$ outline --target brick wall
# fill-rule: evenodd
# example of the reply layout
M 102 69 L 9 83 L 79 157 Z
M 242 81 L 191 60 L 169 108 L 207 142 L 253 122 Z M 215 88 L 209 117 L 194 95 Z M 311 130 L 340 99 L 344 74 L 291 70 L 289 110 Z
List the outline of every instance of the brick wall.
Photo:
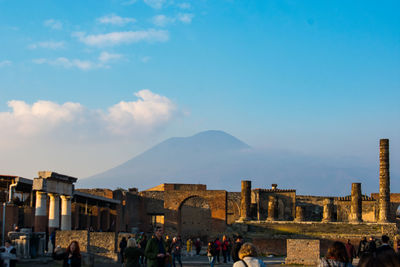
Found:
M 297 264 L 310 265 L 314 265 L 318 264 L 320 256 L 320 240 L 302 239 L 287 239 L 287 256 L 285 260 L 285 264 Z

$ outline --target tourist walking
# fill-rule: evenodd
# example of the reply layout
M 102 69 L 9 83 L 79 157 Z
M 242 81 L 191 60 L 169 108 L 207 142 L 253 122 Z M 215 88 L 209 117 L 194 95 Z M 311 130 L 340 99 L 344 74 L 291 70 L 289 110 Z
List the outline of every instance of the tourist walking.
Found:
M 218 237 L 217 237 L 214 242 L 214 244 L 216 251 L 216 260 L 219 264 L 220 262 L 220 257 L 221 249 L 221 245 L 222 245 Z
M 241 247 L 238 254 L 240 260 L 235 262 L 232 267 L 265 267 L 265 265 L 263 261 L 257 258 L 258 255 L 256 247 L 251 243 L 244 243 Z
M 390 251 L 394 253 L 395 253 L 394 249 L 389 245 L 389 240 L 390 240 L 388 236 L 386 235 L 382 235 L 381 241 L 382 239 L 382 245 L 377 248 L 376 251 L 377 254 L 382 252 L 385 251 Z
M 359 243 L 357 255 L 360 259 L 362 257 L 364 253 L 366 253 L 367 244 L 368 244 L 366 237 L 363 237 L 361 241 Z
M 352 267 L 353 265 L 349 262 L 349 258 L 348 258 L 345 245 L 341 242 L 337 241 L 332 244 L 332 246 L 328 249 L 326 257 L 321 259 L 319 264 L 318 267 Z
M 351 243 L 350 239 L 348 239 L 346 245 L 345 243 L 346 250 L 350 264 L 351 263 L 353 262 L 353 258 L 357 257 L 356 256 L 356 251 L 354 247 Z
M 222 239 L 221 248 L 222 253 L 223 257 L 223 262 L 226 263 L 227 263 L 227 255 L 229 243 L 225 234 Z
M 216 249 L 214 244 L 212 243 L 214 242 L 209 242 L 207 248 L 207 256 L 209 260 L 210 266 L 210 267 L 214 267 L 215 262 L 216 258 Z
M 145 250 L 144 254 L 147 259 L 147 267 L 164 267 L 167 260 L 169 260 L 169 254 L 167 251 L 166 244 L 163 238 L 163 228 L 159 226 L 158 225 L 155 229 L 153 237 L 148 241 Z
M 135 239 L 131 238 L 127 240 L 127 245 L 124 251 L 124 257 L 125 267 L 140 267 L 140 257 L 144 256 L 143 255 L 143 252 L 141 248 L 137 243 Z
M 232 250 L 232 258 L 233 262 L 236 262 L 240 260 L 239 255 L 239 251 L 243 243 L 243 239 L 241 235 L 237 236 L 234 244 Z
M 81 267 L 82 256 L 81 256 L 79 244 L 77 241 L 72 241 L 68 247 L 65 252 L 60 252 L 61 247 L 58 247 L 54 250 L 53 257 L 56 260 L 63 260 L 63 267 Z
M 15 267 L 16 265 L 17 259 L 16 254 L 16 250 L 12 245 L 11 240 L 6 240 L 5 243 L 4 247 L 2 247 L 2 250 L 0 264 L 2 263 L 2 266 L 7 267 Z
M 186 243 L 187 249 L 187 254 L 188 256 L 192 256 L 192 252 L 193 240 L 192 242 L 191 238 L 189 238 Z
M 171 245 L 172 261 L 173 267 L 176 267 L 176 262 L 177 260 L 180 265 L 180 267 L 182 267 L 181 255 L 182 245 L 183 245 L 180 239 L 179 241 L 177 237 L 174 237 L 172 241 Z
M 194 245 L 195 245 L 196 253 L 196 255 L 199 255 L 201 250 L 202 243 L 200 239 L 201 238 L 197 238 Z
M 124 252 L 127 246 L 127 241 L 125 237 L 122 237 L 122 238 L 119 244 L 120 254 L 121 263 L 124 263 Z
M 139 244 L 139 246 L 143 252 L 145 250 L 147 243 L 147 237 L 145 233 L 142 233 Z M 146 263 L 146 259 L 144 255 L 143 254 L 140 258 L 140 264 L 145 265 Z
M 373 254 L 376 252 L 376 244 L 375 240 L 373 236 L 372 235 L 369 239 L 369 240 L 366 247 L 366 253 Z

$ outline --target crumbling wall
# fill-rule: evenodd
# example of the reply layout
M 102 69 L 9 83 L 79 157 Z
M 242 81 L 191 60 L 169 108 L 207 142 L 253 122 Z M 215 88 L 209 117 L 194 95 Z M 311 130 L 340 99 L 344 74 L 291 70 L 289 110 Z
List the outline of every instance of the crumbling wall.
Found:
M 318 264 L 320 257 L 320 240 L 300 239 L 287 239 L 287 256 L 285 260 L 285 264 L 295 264 L 310 265 L 314 265 Z

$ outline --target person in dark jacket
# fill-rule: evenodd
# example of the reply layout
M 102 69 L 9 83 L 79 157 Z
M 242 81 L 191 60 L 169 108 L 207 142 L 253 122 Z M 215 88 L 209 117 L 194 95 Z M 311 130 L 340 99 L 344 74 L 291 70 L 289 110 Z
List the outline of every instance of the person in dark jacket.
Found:
M 359 243 L 357 255 L 360 259 L 366 251 L 367 245 L 368 243 L 366 237 L 363 237 L 361 241 Z
M 388 236 L 387 235 L 383 235 L 381 239 L 382 241 L 382 245 L 377 248 L 376 251 L 377 254 L 382 252 L 385 251 L 389 251 L 393 253 L 395 253 L 394 249 L 389 245 L 389 240 L 390 240 Z
M 136 241 L 134 238 L 130 238 L 127 242 L 127 246 L 124 252 L 124 257 L 125 267 L 140 267 L 139 258 L 144 255 L 143 254 L 142 250 L 140 249 L 140 245 L 138 246 Z
M 120 251 L 120 255 L 121 263 L 124 263 L 124 252 L 127 246 L 127 241 L 125 237 L 122 237 L 122 239 L 119 244 Z
M 169 260 L 169 256 L 170 256 L 167 250 L 166 244 L 163 238 L 163 228 L 159 226 L 155 228 L 154 235 L 147 243 L 144 254 L 147 259 L 147 267 L 164 267 L 167 260 L 168 262 Z
M 372 254 L 376 252 L 376 243 L 373 236 L 372 235 L 369 239 L 366 249 L 366 253 Z
M 232 253 L 232 258 L 233 262 L 236 262 L 240 260 L 239 255 L 239 251 L 243 243 L 243 238 L 241 236 L 237 236 L 236 239 L 236 240 L 233 246 Z
M 177 260 L 180 265 L 180 267 L 182 267 L 181 254 L 182 247 L 183 245 L 181 239 L 177 240 L 179 239 L 176 237 L 174 237 L 170 246 L 170 250 L 172 255 L 172 259 L 173 267 L 176 267 L 176 262 Z
M 76 241 L 72 241 L 68 247 L 65 252 L 60 252 L 60 248 L 57 248 L 54 250 L 53 257 L 56 260 L 63 260 L 63 267 L 81 267 L 81 265 L 82 257 L 80 252 L 79 243 Z

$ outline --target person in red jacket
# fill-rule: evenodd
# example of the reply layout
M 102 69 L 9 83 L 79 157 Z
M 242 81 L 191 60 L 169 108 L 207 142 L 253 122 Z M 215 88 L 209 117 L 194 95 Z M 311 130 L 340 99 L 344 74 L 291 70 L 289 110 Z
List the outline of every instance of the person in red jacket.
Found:
M 225 234 L 222 239 L 221 248 L 222 253 L 224 261 L 224 263 L 227 263 L 227 256 L 229 244 L 229 242 Z
M 216 258 L 218 263 L 220 263 L 220 259 L 221 245 L 222 245 L 218 237 L 217 237 L 215 241 L 214 240 L 214 244 L 216 252 Z

